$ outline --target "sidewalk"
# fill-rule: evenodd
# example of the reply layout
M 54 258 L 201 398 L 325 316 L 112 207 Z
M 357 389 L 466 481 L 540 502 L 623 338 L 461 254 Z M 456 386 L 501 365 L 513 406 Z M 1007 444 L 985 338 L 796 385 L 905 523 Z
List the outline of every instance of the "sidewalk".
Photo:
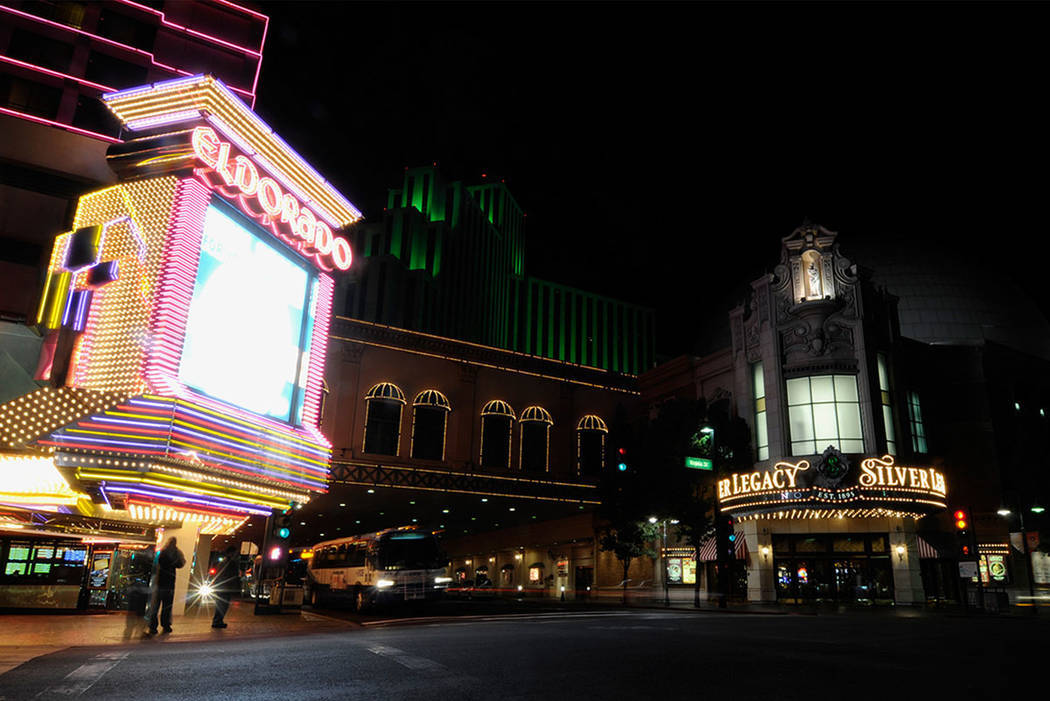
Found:
M 126 612 L 9 614 L 0 615 L 0 674 L 38 656 L 49 654 L 68 647 L 123 644 L 159 645 L 172 643 L 220 640 L 224 638 L 269 637 L 342 630 L 354 624 L 295 610 L 278 614 L 255 616 L 253 602 L 234 600 L 225 619 L 228 629 L 211 629 L 212 607 L 199 608 L 173 618 L 172 634 L 143 635 L 148 627 L 141 616 L 128 616 Z

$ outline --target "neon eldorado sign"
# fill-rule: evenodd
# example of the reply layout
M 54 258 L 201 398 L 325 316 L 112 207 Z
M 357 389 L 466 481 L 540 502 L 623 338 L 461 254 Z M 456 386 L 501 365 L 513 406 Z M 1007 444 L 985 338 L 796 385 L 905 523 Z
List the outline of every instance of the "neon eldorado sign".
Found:
M 232 143 L 221 140 L 212 127 L 198 126 L 192 131 L 192 145 L 194 154 L 206 167 L 197 171 L 212 189 L 216 189 L 229 199 L 237 201 L 243 211 L 290 245 L 308 257 L 312 257 L 323 270 L 348 270 L 352 262 L 352 250 L 345 238 L 334 235 L 331 228 L 319 218 L 293 194 L 285 191 L 274 178 L 260 174 L 259 169 L 251 159 L 241 154 L 234 155 Z

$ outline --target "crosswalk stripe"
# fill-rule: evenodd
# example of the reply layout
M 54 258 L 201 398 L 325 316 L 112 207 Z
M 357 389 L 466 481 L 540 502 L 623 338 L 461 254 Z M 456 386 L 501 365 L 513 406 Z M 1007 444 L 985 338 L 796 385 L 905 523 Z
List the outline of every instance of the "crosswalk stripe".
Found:
M 86 663 L 75 669 L 67 675 L 59 685 L 50 687 L 38 694 L 38 698 L 59 697 L 71 697 L 80 696 L 99 680 L 104 675 L 121 661 L 128 656 L 129 652 L 112 651 L 99 654 Z
M 402 650 L 382 645 L 369 646 L 367 649 L 374 654 L 389 658 L 401 665 L 413 670 L 430 671 L 444 671 L 446 667 L 435 661 L 425 658 L 412 655 Z

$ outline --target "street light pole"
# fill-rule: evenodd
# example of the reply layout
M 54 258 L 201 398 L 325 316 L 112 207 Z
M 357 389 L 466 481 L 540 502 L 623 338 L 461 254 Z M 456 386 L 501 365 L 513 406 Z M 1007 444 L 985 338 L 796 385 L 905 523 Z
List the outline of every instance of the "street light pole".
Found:
M 1018 511 L 1019 525 L 1021 533 L 1022 545 L 1022 550 L 1025 563 L 1025 569 L 1030 598 L 1034 601 L 1034 573 L 1032 568 L 1031 555 L 1028 547 L 1027 538 L 1027 534 L 1024 522 L 1024 514 L 1025 510 L 1023 506 L 1019 506 Z M 1011 513 L 1009 509 L 1004 508 L 999 513 L 1007 518 Z
M 1027 542 L 1027 535 L 1024 523 L 1024 507 L 1019 508 L 1019 519 L 1020 523 L 1022 544 L 1026 570 L 1026 577 L 1028 581 L 1029 594 L 1034 605 L 1034 574 L 1032 568 L 1031 558 Z M 1038 607 L 1034 607 L 1034 610 L 1038 611 Z
M 667 574 L 666 543 L 666 528 L 667 522 L 665 518 L 661 523 L 662 527 L 662 547 L 663 575 L 663 581 L 665 597 L 665 607 L 670 607 L 669 592 L 669 586 Z

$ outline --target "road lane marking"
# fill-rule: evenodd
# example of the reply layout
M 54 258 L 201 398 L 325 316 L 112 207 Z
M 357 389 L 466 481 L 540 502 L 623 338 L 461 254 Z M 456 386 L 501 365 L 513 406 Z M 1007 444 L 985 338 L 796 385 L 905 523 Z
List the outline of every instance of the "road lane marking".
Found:
M 446 623 L 489 622 L 508 620 L 539 620 L 546 619 L 557 620 L 581 618 L 620 617 L 636 615 L 630 612 L 563 612 L 541 613 L 499 614 L 484 614 L 453 616 L 439 616 L 385 619 L 361 622 L 360 625 L 367 627 L 393 625 L 405 623 L 427 623 L 431 624 Z
M 38 698 L 57 697 L 71 697 L 80 696 L 86 691 L 122 660 L 129 655 L 129 651 L 111 651 L 98 654 L 90 661 L 82 665 L 68 674 L 59 685 L 50 687 L 38 694 Z
M 388 658 L 410 669 L 421 671 L 445 671 L 447 668 L 439 663 L 429 659 L 412 655 L 402 650 L 382 645 L 367 646 L 367 649 L 374 654 Z

